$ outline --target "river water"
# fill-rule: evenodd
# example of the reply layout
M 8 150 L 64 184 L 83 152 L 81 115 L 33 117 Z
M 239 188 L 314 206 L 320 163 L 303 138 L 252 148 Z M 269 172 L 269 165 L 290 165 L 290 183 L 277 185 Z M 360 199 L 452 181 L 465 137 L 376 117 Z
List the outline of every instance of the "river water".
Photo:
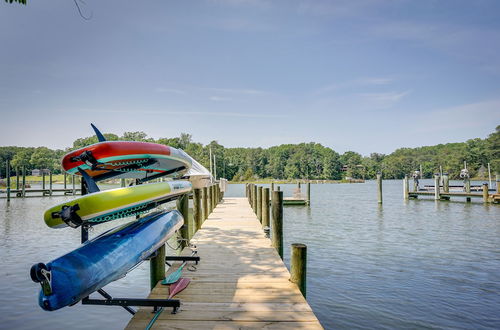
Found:
M 500 207 L 496 205 L 483 205 L 480 198 L 468 204 L 458 200 L 447 202 L 436 202 L 430 199 L 403 201 L 401 181 L 384 181 L 384 204 L 378 206 L 375 183 L 371 181 L 363 184 L 326 184 L 312 185 L 311 193 L 312 199 L 311 207 L 297 206 L 284 207 L 284 224 L 285 262 L 289 266 L 290 244 L 296 242 L 308 244 L 308 281 L 307 298 L 323 326 L 328 329 L 500 329 Z M 71 197 L 46 197 L 38 198 L 12 199 L 9 205 L 5 199 L 0 199 L 0 258 L 3 264 L 0 270 L 0 329 L 36 329 L 42 327 L 53 329 L 122 329 L 127 323 L 131 316 L 120 307 L 100 307 L 76 305 L 53 312 L 45 312 L 36 304 L 39 285 L 30 281 L 29 270 L 33 263 L 48 262 L 79 245 L 80 231 L 69 228 L 54 230 L 45 226 L 42 217 L 44 210 Z M 107 286 L 106 290 L 112 295 L 119 297 L 146 297 L 149 290 L 149 264 L 145 262 L 122 279 Z M 229 185 L 227 196 L 244 196 L 244 185 Z M 129 220 L 125 219 L 97 226 L 91 236 Z M 280 185 L 286 196 L 291 196 L 296 185 Z

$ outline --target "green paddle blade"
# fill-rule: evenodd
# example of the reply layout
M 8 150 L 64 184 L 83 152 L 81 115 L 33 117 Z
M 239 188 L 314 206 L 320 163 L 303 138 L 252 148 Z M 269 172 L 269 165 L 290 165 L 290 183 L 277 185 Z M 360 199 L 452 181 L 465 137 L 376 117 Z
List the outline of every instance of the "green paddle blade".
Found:
M 178 281 L 182 274 L 182 270 L 185 264 L 184 262 L 178 269 L 170 274 L 163 280 L 162 280 L 161 284 L 166 285 L 172 284 Z

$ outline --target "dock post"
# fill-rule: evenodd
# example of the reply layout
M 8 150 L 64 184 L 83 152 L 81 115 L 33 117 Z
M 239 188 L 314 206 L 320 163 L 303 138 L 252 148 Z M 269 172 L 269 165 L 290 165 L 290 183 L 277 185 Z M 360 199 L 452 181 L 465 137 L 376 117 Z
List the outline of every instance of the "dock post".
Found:
M 64 178 L 64 190 L 68 189 L 67 188 L 67 175 L 66 170 L 65 172 L 63 168 L 62 172 L 63 170 Z M 66 190 L 65 193 L 66 195 Z
M 272 240 L 272 245 L 277 251 L 282 260 L 283 258 L 283 191 L 276 191 L 271 194 L 273 195 L 272 202 L 272 226 L 271 224 L 272 232 L 271 238 Z
M 305 299 L 306 295 L 306 289 L 307 267 L 307 247 L 305 244 L 297 243 L 293 243 L 291 246 L 291 255 L 290 268 L 291 276 L 290 281 L 298 286 Z
M 44 170 L 42 170 L 42 190 L 45 190 L 46 185 L 45 184 L 45 179 L 46 175 Z M 44 195 L 44 192 L 42 192 L 42 195 Z
M 211 195 L 212 191 L 211 186 L 208 186 L 207 189 L 207 207 L 208 205 L 206 217 L 207 219 L 209 215 L 212 211 L 212 197 Z
M 212 187 L 212 198 L 213 196 L 212 205 L 212 211 L 214 210 L 217 204 L 217 196 L 216 185 L 215 183 Z
M 49 175 L 49 195 L 52 196 L 53 192 L 53 175 L 52 170 L 50 170 Z
M 383 174 L 379 173 L 377 175 L 377 180 L 378 198 L 378 203 L 381 204 L 383 203 L 382 190 L 382 175 Z
M 448 173 L 444 172 L 446 173 L 443 173 L 443 190 L 445 193 L 449 193 L 449 177 Z
M 418 181 L 417 181 L 418 179 L 414 177 L 413 180 L 413 192 L 417 192 L 418 190 Z
M 22 197 L 25 197 L 26 195 L 26 166 L 23 166 L 22 169 Z
M 252 199 L 252 206 L 254 213 L 257 213 L 257 189 L 258 191 L 257 185 L 254 184 L 253 186 Z
M 408 177 L 406 174 L 403 180 L 403 196 L 404 200 L 408 200 L 409 198 L 409 184 Z
M 19 174 L 19 169 L 20 168 L 16 167 L 16 189 L 18 194 L 19 192 L 20 181 Z
M 251 207 L 253 205 L 252 198 L 252 194 L 253 190 L 252 185 L 250 182 L 248 185 L 248 201 Z
M 268 188 L 263 188 L 262 193 L 262 226 L 265 227 L 269 227 L 270 223 L 269 222 L 269 214 L 270 216 L 269 209 L 270 202 L 269 198 L 270 194 L 270 189 Z
M 469 194 L 471 193 L 471 187 L 470 180 L 471 179 L 467 178 L 464 180 L 464 184 L 465 192 Z M 466 201 L 469 202 L 471 202 L 471 197 L 466 197 Z
M 7 197 L 7 201 L 10 201 L 10 193 L 11 189 L 10 184 L 11 186 L 10 169 L 10 164 L 9 160 L 6 160 L 6 185 L 7 183 L 6 189 Z
M 439 200 L 440 198 L 440 179 L 439 174 L 435 174 L 434 177 L 435 190 L 434 197 L 435 200 Z
M 201 189 L 193 189 L 193 207 L 194 227 L 193 234 L 197 232 L 201 227 L 202 223 L 202 212 L 201 197 L 201 193 L 202 195 Z
M 181 213 L 184 219 L 184 224 L 181 228 L 180 232 L 183 239 L 181 244 L 182 248 L 187 247 L 189 242 L 190 236 L 190 230 L 192 226 L 191 220 L 189 216 L 189 195 L 187 194 L 183 194 L 176 202 L 177 210 Z
M 489 196 L 489 190 L 488 183 L 483 183 L 482 187 L 483 197 L 483 202 L 486 203 L 488 202 Z
M 76 194 L 75 181 L 75 175 L 72 175 L 71 179 L 72 183 L 72 194 L 74 195 Z
M 270 189 L 271 195 L 274 190 L 274 182 L 271 182 L 271 186 Z
M 257 217 L 262 224 L 262 222 L 262 186 L 259 186 L 257 192 Z
M 309 180 L 307 183 L 307 205 L 310 205 L 311 197 L 311 184 Z
M 125 179 L 123 177 L 120 181 L 121 183 L 121 187 L 126 187 Z
M 156 256 L 150 259 L 150 287 L 152 291 L 159 281 L 163 280 L 165 277 L 165 259 L 166 255 L 165 248 L 165 243 L 156 251 Z
M 207 219 L 208 215 L 208 189 L 207 187 L 203 187 L 202 192 L 202 207 L 203 211 L 202 222 L 203 222 Z
M 500 181 L 500 175 L 498 174 L 496 174 L 496 193 L 499 194 L 500 194 L 500 185 L 499 187 Z

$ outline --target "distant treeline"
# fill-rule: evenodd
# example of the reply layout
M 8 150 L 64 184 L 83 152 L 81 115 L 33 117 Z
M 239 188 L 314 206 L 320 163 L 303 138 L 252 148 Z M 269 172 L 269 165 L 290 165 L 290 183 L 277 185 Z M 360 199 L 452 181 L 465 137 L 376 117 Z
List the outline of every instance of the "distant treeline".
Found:
M 487 177 L 487 163 L 491 164 L 492 173 L 500 173 L 500 125 L 496 130 L 485 139 L 475 138 L 462 143 L 451 143 L 415 148 L 401 148 L 388 155 L 373 153 L 368 157 L 363 157 L 358 153 L 351 151 L 340 154 L 329 148 L 317 143 L 285 144 L 268 148 L 226 148 L 215 141 L 205 145 L 193 142 L 190 134 L 182 133 L 180 137 L 153 139 L 143 132 L 125 132 L 123 136 L 112 134 L 103 134 L 109 140 L 145 141 L 163 144 L 182 149 L 209 169 L 209 150 L 211 149 L 216 158 L 217 175 L 235 181 L 243 181 L 263 178 L 284 179 L 305 179 L 338 180 L 346 177 L 371 179 L 375 177 L 377 172 L 381 171 L 386 179 L 399 179 L 423 166 L 424 177 L 429 177 L 438 172 L 440 165 L 453 178 L 458 178 L 465 160 L 472 177 Z M 28 169 L 49 169 L 56 173 L 61 173 L 60 160 L 66 152 L 97 142 L 97 137 L 78 138 L 68 150 L 54 150 L 44 147 L 0 147 L 0 175 L 4 177 L 6 160 L 11 161 L 12 175 L 16 174 L 15 169 L 24 166 Z

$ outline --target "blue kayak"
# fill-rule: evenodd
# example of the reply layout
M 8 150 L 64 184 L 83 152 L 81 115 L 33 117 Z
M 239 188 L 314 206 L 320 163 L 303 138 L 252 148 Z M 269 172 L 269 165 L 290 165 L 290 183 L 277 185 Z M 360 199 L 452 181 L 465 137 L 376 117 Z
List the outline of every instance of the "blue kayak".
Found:
M 39 304 L 42 309 L 52 311 L 76 303 L 85 297 L 100 289 L 109 283 L 122 277 L 136 265 L 153 254 L 161 246 L 182 226 L 184 221 L 182 215 L 176 210 L 159 212 L 110 230 L 87 242 L 77 249 L 46 264 L 40 263 L 33 266 L 31 270 L 31 277 L 36 282 L 41 282 L 42 288 L 39 297 Z

